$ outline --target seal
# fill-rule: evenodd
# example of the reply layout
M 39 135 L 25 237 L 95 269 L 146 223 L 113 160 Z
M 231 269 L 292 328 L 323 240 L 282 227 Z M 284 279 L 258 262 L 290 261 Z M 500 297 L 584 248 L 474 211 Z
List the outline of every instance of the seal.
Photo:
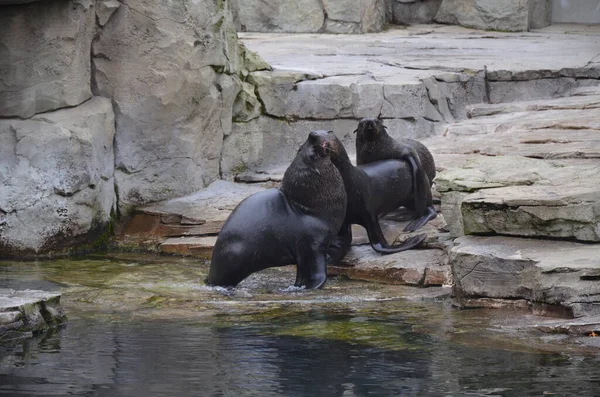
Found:
M 432 182 L 436 175 L 434 159 L 429 150 L 421 143 L 415 140 L 407 138 L 398 141 L 389 136 L 381 120 L 372 118 L 363 118 L 358 124 L 356 141 L 357 165 L 362 165 L 376 161 L 393 159 L 405 161 L 410 165 L 412 173 L 412 191 L 413 201 L 405 207 L 416 212 L 417 217 L 405 227 L 405 231 L 416 231 L 432 219 L 438 217 L 433 205 L 431 190 Z
M 357 224 L 363 226 L 366 230 L 372 248 L 379 253 L 388 254 L 405 251 L 417 247 L 425 240 L 426 235 L 422 234 L 409 238 L 400 245 L 396 246 L 389 245 L 381 229 L 379 222 L 380 217 L 393 211 L 401 206 L 412 203 L 412 174 L 405 162 L 398 160 L 389 160 L 376 162 L 357 167 L 352 164 L 345 148 L 342 143 L 332 131 L 319 130 L 314 132 L 327 142 L 331 150 L 330 159 L 339 171 L 343 179 L 347 197 L 347 209 L 343 224 L 337 239 L 333 242 L 328 251 L 330 264 L 336 264 L 340 261 L 350 248 L 352 237 L 351 224 Z
M 219 234 L 213 251 L 209 273 L 205 281 L 209 285 L 230 287 L 235 286 L 250 274 L 270 267 L 297 264 L 297 274 L 295 286 L 313 289 L 322 287 L 326 280 L 327 250 L 340 231 L 346 211 L 346 193 L 341 175 L 330 159 L 330 144 L 312 131 L 307 140 L 299 149 L 292 163 L 285 172 L 280 187 L 257 193 L 240 202 L 228 218 Z

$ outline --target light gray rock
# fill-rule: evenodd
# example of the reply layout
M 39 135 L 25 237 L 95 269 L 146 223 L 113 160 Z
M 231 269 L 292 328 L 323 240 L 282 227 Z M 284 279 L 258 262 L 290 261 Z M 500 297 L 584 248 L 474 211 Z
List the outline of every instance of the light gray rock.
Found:
M 331 0 L 323 0 L 324 8 L 327 14 L 327 18 L 337 21 L 351 22 L 360 23 L 363 10 L 359 7 L 347 1 Z M 368 1 L 360 1 L 362 7 L 362 3 L 368 3 Z
M 239 11 L 238 12 L 241 31 L 256 32 L 317 32 L 322 28 L 325 21 L 324 11 L 320 0 L 302 0 L 298 1 L 282 0 L 272 0 L 268 2 L 249 0 L 238 0 Z
M 111 211 L 115 210 L 113 137 L 114 138 L 114 117 L 110 99 L 95 97 L 76 107 L 37 115 L 28 120 L 0 119 L 0 187 L 0 246 L 6 254 L 20 252 L 31 254 L 59 251 L 83 243 L 85 239 L 103 231 L 105 226 L 110 222 Z
M 104 26 L 115 11 L 119 8 L 121 4 L 116 0 L 98 0 L 95 5 L 96 9 L 96 14 L 98 23 L 100 26 Z
M 529 10 L 529 25 L 531 29 L 535 29 L 542 28 L 547 26 L 551 24 L 552 8 L 552 0 L 529 0 L 530 9 Z
M 199 1 L 188 0 L 174 3 L 156 3 L 132 0 L 118 8 L 103 29 L 93 46 L 96 91 L 112 99 L 115 105 L 117 132 L 115 141 L 117 180 L 121 210 L 126 212 L 130 206 L 185 195 L 203 187 L 219 176 L 219 165 L 223 136 L 230 131 L 233 103 L 241 87 L 240 78 L 223 72 L 240 73 L 246 62 L 239 55 L 240 50 L 227 2 Z
M 255 93 L 255 86 L 251 84 L 243 82 L 241 89 L 233 104 L 233 121 L 246 122 L 260 116 L 262 112 L 262 106 Z
M 414 118 L 421 117 L 434 121 L 439 121 L 443 119 L 441 115 L 429 99 L 426 87 L 423 83 L 413 84 L 397 84 L 389 83 L 384 86 L 383 92 L 384 100 L 381 112 L 381 117 L 390 118 L 405 118 L 410 117 Z
M 487 234 L 492 233 L 515 236 L 560 238 L 594 242 L 600 241 L 600 231 L 598 227 L 600 220 L 600 177 L 595 163 L 568 166 L 535 159 L 530 159 L 512 156 L 492 157 L 479 156 L 468 161 L 463 168 L 444 171 L 436 177 L 436 187 L 442 194 L 442 203 L 447 192 L 475 192 L 463 197 L 461 202 L 451 197 L 447 205 L 460 207 L 465 234 Z M 449 211 L 456 214 L 457 209 Z
M 0 342 L 8 342 L 25 338 L 38 334 L 58 325 L 65 323 L 67 319 L 60 304 L 60 294 L 33 290 L 25 290 L 17 291 L 9 289 L 0 289 Z
M 391 19 L 393 23 L 405 25 L 431 23 L 439 10 L 442 0 L 417 0 L 413 1 L 391 0 L 391 4 L 392 10 Z
M 360 2 L 361 8 L 361 33 L 370 33 L 382 31 L 387 23 L 388 19 L 388 15 L 387 8 L 388 10 L 387 0 L 363 0 Z M 355 2 L 351 0 L 346 2 L 346 7 L 351 8 L 355 7 Z
M 447 265 L 447 257 L 444 251 L 435 249 L 423 250 L 411 250 L 389 255 L 382 255 L 376 252 L 369 246 L 353 246 L 342 262 L 342 266 L 328 266 L 328 275 L 342 275 L 357 280 L 372 281 L 393 284 L 420 286 L 444 285 L 449 283 L 450 269 Z
M 529 27 L 529 0 L 443 0 L 435 19 L 438 22 L 488 30 L 513 31 L 528 31 Z
M 440 114 L 444 121 L 449 122 L 467 118 L 467 105 L 477 103 L 487 102 L 484 77 L 483 72 L 479 72 L 472 76 L 462 75 L 444 75 L 434 76 L 423 79 L 423 82 L 427 90 L 429 100 Z
M 454 278 L 454 295 L 460 299 L 478 297 L 518 299 L 526 299 L 534 303 L 560 305 L 571 309 L 576 317 L 584 315 L 598 315 L 600 311 L 600 277 L 600 245 L 593 245 L 565 242 L 504 237 L 484 237 L 464 236 L 455 241 L 456 246 L 450 250 L 450 262 Z
M 3 7 L 0 16 L 0 116 L 29 118 L 37 113 L 49 111 L 64 107 L 75 106 L 91 97 L 90 80 L 90 48 L 95 29 L 95 14 L 92 0 L 67 0 L 37 2 L 25 5 Z

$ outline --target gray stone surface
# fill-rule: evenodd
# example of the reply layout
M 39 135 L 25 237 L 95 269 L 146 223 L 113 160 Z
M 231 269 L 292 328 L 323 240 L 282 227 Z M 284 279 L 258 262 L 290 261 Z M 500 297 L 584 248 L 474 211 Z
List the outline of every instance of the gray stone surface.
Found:
M 443 0 L 441 5 L 435 18 L 437 22 L 463 26 L 480 29 L 506 31 L 528 31 L 529 27 L 529 0 Z
M 552 23 L 569 23 L 592 24 L 600 24 L 600 5 L 597 0 L 552 0 L 552 16 L 551 14 Z
M 447 193 L 452 192 L 453 196 L 447 201 L 444 214 L 457 226 L 456 219 L 459 210 L 462 217 L 464 234 L 487 234 L 491 233 L 530 237 L 536 236 L 579 240 L 584 241 L 600 241 L 598 226 L 600 219 L 600 178 L 597 163 L 570 165 L 565 165 L 541 160 L 510 156 L 489 157 L 477 156 L 466 162 L 463 168 L 452 169 L 442 172 L 436 179 L 436 187 L 442 194 L 443 203 Z M 454 196 L 456 192 L 473 192 L 467 195 Z M 455 229 L 454 235 L 461 235 Z
M 66 322 L 66 317 L 60 303 L 61 294 L 32 290 L 23 290 L 19 291 L 8 289 L 0 289 L 0 343 L 4 343 L 30 337 L 34 335 Z
M 237 14 L 239 30 L 245 32 L 295 32 L 299 33 L 316 32 L 339 33 L 361 33 L 381 31 L 387 22 L 387 5 L 386 0 L 302 0 L 298 1 L 288 0 L 274 0 L 267 2 L 256 0 L 238 0 L 235 13 Z
M 0 119 L 0 233 L 0 247 L 4 252 L 21 251 L 31 253 L 41 253 L 60 250 L 70 245 L 81 244 L 88 233 L 95 233 L 109 222 L 111 211 L 115 209 L 113 137 L 114 138 L 114 117 L 110 99 L 94 97 L 88 101 L 76 107 L 37 115 L 28 120 Z
M 95 29 L 95 14 L 92 0 L 71 0 L 69 1 L 47 1 L 15 6 L 3 6 L 0 15 L 0 116 L 27 118 L 39 113 L 77 105 L 91 97 L 90 80 L 91 71 L 90 62 L 90 48 Z
M 454 295 L 460 298 L 478 297 L 518 299 L 522 298 L 532 302 L 563 306 L 571 309 L 575 317 L 600 314 L 600 275 L 600 244 L 589 245 L 570 242 L 563 242 L 501 237 L 482 237 L 464 236 L 455 241 L 456 246 L 450 251 L 450 263 L 452 267 L 454 279 Z
M 186 1 L 156 4 L 139 0 L 132 0 L 118 8 L 103 29 L 93 46 L 96 92 L 113 99 L 117 128 L 115 142 L 116 181 L 119 187 L 119 199 L 122 211 L 126 211 L 130 206 L 184 195 L 202 188 L 219 176 L 219 163 L 224 135 L 230 133 L 233 103 L 241 87 L 239 77 L 221 72 L 238 73 L 245 65 L 240 55 L 235 30 L 226 3 L 207 1 Z
M 377 282 L 418 286 L 447 285 L 450 281 L 450 268 L 447 264 L 447 257 L 444 251 L 435 249 L 423 250 L 412 250 L 394 254 L 384 255 L 377 253 L 369 246 L 354 246 L 342 261 L 342 266 L 328 266 L 328 275 L 342 275 L 352 279 Z
M 431 23 L 436 15 L 443 0 L 420 0 L 412 1 L 390 0 L 391 6 L 391 21 L 396 24 L 408 25 L 413 24 Z
M 552 10 L 552 0 L 529 0 L 529 25 L 530 29 L 535 29 L 542 28 L 547 26 L 551 24 Z
M 116 10 L 120 7 L 121 3 L 116 0 L 98 0 L 95 5 L 98 24 L 101 26 L 105 25 Z

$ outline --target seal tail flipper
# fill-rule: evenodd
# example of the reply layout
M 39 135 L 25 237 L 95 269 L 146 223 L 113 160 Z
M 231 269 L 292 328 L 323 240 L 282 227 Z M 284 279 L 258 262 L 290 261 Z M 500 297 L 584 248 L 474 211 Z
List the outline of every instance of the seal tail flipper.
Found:
M 419 235 L 411 237 L 406 240 L 401 244 L 396 246 L 385 247 L 380 243 L 371 244 L 372 248 L 377 252 L 384 254 L 389 254 L 396 253 L 412 249 L 417 247 L 426 239 L 427 235 L 425 234 L 419 234 Z
M 414 153 L 411 152 L 407 153 L 407 158 L 412 170 L 412 183 L 414 202 L 414 207 L 417 213 L 422 216 L 431 200 L 430 185 L 428 178 L 424 171 L 418 158 L 418 154 Z
M 412 232 L 418 230 L 426 224 L 431 220 L 436 218 L 437 214 L 435 210 L 432 206 L 426 208 L 424 215 L 410 222 L 402 231 L 408 232 Z

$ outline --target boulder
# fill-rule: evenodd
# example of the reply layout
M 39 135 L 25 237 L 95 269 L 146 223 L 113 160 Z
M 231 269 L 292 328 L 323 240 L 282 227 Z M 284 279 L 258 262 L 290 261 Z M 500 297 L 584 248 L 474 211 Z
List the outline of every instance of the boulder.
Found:
M 238 0 L 239 9 L 238 14 L 241 31 L 258 32 L 317 32 L 322 28 L 325 21 L 325 17 L 321 0 L 301 0 L 297 1 L 283 0 L 271 0 L 267 2 L 251 0 Z
M 0 343 L 4 343 L 31 337 L 66 322 L 66 317 L 60 303 L 60 294 L 34 290 L 16 290 L 0 288 Z
M 528 237 L 543 237 L 569 239 L 592 242 L 600 242 L 600 231 L 598 227 L 600 220 L 600 178 L 596 163 L 568 165 L 542 160 L 513 156 L 492 157 L 476 156 L 467 161 L 462 168 L 450 169 L 439 174 L 436 180 L 436 187 L 442 194 L 442 202 L 446 201 L 446 194 L 453 194 L 443 207 L 445 217 L 456 226 L 461 224 L 456 221 L 457 212 L 460 211 L 464 234 L 498 234 Z M 469 194 L 456 196 L 456 192 L 464 192 Z M 454 235 L 460 235 L 459 231 L 454 230 Z
M 393 23 L 403 25 L 431 23 L 439 10 L 442 0 L 417 0 L 413 1 L 397 0 L 391 0 L 391 19 Z
M 5 253 L 41 254 L 47 252 L 56 252 L 71 248 L 104 232 L 111 219 L 111 213 L 115 208 L 113 139 L 115 134 L 114 117 L 110 99 L 95 97 L 76 107 L 37 115 L 28 120 L 10 119 L 0 119 L 0 222 L 0 250 Z
M 63 1 L 42 1 L 24 5 L 3 6 L 0 15 L 0 116 L 27 118 L 39 113 L 77 105 L 91 97 L 90 78 L 91 71 L 90 60 L 90 49 L 96 26 L 94 9 L 92 0 L 65 0 Z
M 436 22 L 463 26 L 480 29 L 506 31 L 528 31 L 529 27 L 529 0 L 443 0 L 435 18 Z
M 95 71 L 95 91 L 114 100 L 117 129 L 115 144 L 116 179 L 119 189 L 119 203 L 122 211 L 127 211 L 131 206 L 181 196 L 200 189 L 219 177 L 219 162 L 223 138 L 231 129 L 233 103 L 241 87 L 240 79 L 236 76 L 246 65 L 239 53 L 240 49 L 227 2 L 185 0 L 172 3 L 157 3 L 140 0 L 132 0 L 120 6 L 108 21 L 93 46 L 93 59 Z
M 454 278 L 453 294 L 460 300 L 470 298 L 525 299 L 533 303 L 561 306 L 569 308 L 573 316 L 592 315 L 600 315 L 600 245 L 579 244 L 579 243 L 504 237 L 484 237 L 466 236 L 455 240 L 455 245 L 450 252 L 450 262 Z

